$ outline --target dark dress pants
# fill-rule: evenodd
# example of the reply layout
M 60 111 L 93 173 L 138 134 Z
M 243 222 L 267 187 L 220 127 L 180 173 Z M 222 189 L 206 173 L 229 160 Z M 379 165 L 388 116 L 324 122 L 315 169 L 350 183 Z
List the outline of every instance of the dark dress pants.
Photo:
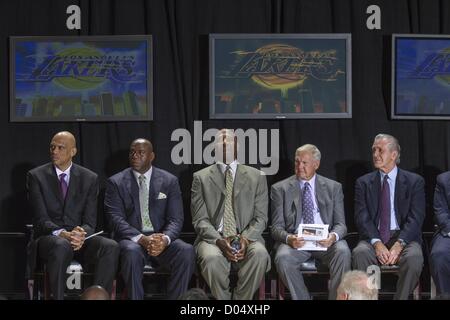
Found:
M 119 242 L 120 248 L 120 265 L 121 273 L 127 289 L 129 299 L 136 300 L 142 300 L 144 296 L 143 282 L 142 284 L 145 263 L 156 264 L 168 270 L 170 273 L 167 286 L 168 299 L 175 300 L 183 293 L 187 290 L 190 281 L 195 268 L 195 255 L 193 246 L 184 242 L 179 239 L 175 239 L 158 257 L 150 257 L 142 246 L 130 240 L 122 240 Z
M 98 236 L 86 240 L 82 247 L 79 251 L 73 251 L 69 241 L 61 237 L 52 235 L 49 235 L 38 238 L 38 254 L 41 263 L 45 264 L 49 279 L 50 289 L 53 299 L 60 300 L 64 298 L 66 271 L 72 260 L 76 260 L 82 264 L 84 270 L 94 272 L 94 285 L 98 285 L 104 287 L 110 294 L 112 289 L 112 283 L 116 275 L 119 255 L 119 247 L 116 241 L 104 237 Z

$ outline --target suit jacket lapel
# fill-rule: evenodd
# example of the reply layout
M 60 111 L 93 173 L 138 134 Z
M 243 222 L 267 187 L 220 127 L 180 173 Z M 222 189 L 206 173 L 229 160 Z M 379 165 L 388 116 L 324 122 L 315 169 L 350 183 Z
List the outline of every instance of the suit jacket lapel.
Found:
M 381 183 L 380 179 L 381 179 L 379 171 L 376 171 L 374 175 L 372 177 L 370 184 L 370 188 L 369 195 L 370 193 L 372 207 L 374 211 L 375 215 L 375 220 L 377 226 L 378 224 L 379 217 L 378 206 L 381 188 Z
M 241 190 L 242 189 L 243 189 L 246 184 L 248 179 L 247 175 L 247 171 L 243 166 L 238 164 L 237 167 L 234 181 L 233 192 L 233 198 L 235 198 L 236 199 Z
M 125 175 L 125 179 L 124 177 L 126 189 L 129 193 L 129 194 L 132 199 L 134 205 L 135 211 L 138 217 L 138 221 L 140 230 L 142 230 L 142 223 L 140 207 L 139 194 L 139 187 L 136 180 L 132 170 L 130 167 L 129 171 L 129 175 Z
M 301 220 L 302 211 L 301 200 L 300 202 L 301 196 L 301 191 L 300 187 L 299 182 L 296 176 L 294 175 L 291 180 L 289 184 L 289 189 L 288 193 L 292 202 L 290 203 L 294 206 L 296 215 L 294 228 L 296 228 L 300 222 Z
M 221 192 L 225 195 L 225 178 L 221 171 L 219 170 L 219 166 L 217 163 L 216 165 L 212 165 L 210 168 L 210 173 L 209 177 L 212 182 L 213 185 Z
M 325 204 L 326 189 L 324 185 L 324 183 L 322 179 L 319 175 L 316 174 L 315 191 L 315 195 L 321 218 L 324 224 L 328 224 L 330 220 L 328 216 L 326 214 L 326 202 Z
M 155 225 L 158 223 L 157 217 L 157 213 L 155 211 L 156 208 L 155 201 L 157 201 L 158 196 L 162 186 L 163 180 L 158 170 L 154 167 L 153 166 L 152 174 L 150 182 L 149 195 L 149 207 L 150 219 L 154 228 L 154 231 L 159 230 L 159 226 Z
M 75 201 L 76 201 L 76 195 L 78 188 L 79 190 L 80 173 L 77 167 L 73 164 L 71 169 L 70 172 L 70 176 L 68 188 L 64 204 L 64 208 L 70 208 L 71 203 Z M 61 198 L 62 200 L 62 196 L 61 194 Z
M 401 215 L 399 211 L 401 204 L 402 199 L 406 199 L 407 197 L 406 193 L 408 189 L 407 188 L 407 184 L 404 176 L 401 170 L 398 167 L 397 179 L 396 177 L 395 188 L 395 193 L 394 204 L 395 214 L 397 221 L 398 225 L 400 226 L 401 219 Z
M 242 227 L 240 221 L 240 215 L 241 211 L 240 208 L 235 207 L 240 203 L 240 202 L 238 198 L 239 194 L 248 182 L 247 170 L 243 166 L 238 164 L 237 167 L 235 176 L 233 184 L 233 206 L 236 223 L 237 228 L 238 226 L 238 231 L 240 232 L 242 231 Z
M 47 185 L 51 187 L 50 188 L 51 192 L 53 193 L 60 203 L 61 206 L 64 206 L 64 200 L 63 200 L 61 191 L 59 183 L 59 179 L 56 174 L 56 171 L 53 165 L 53 164 L 50 163 L 47 169 Z

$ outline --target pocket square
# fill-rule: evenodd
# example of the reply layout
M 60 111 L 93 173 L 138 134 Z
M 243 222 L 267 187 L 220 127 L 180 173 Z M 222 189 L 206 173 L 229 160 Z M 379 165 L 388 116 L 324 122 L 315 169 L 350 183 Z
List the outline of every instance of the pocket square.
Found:
M 158 194 L 157 200 L 158 199 L 166 199 L 167 198 L 166 194 L 165 194 L 161 192 Z

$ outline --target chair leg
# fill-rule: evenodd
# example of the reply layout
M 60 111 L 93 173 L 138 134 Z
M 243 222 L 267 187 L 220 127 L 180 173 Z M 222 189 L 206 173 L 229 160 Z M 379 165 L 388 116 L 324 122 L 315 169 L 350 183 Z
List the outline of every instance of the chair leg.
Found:
M 265 277 L 264 275 L 260 284 L 259 290 L 259 294 L 258 299 L 261 300 L 265 300 Z
M 420 283 L 418 283 L 413 292 L 413 299 L 416 300 L 420 300 L 421 294 L 421 290 Z
M 270 282 L 271 283 L 270 286 L 270 298 L 272 299 L 276 299 L 277 297 L 277 280 L 275 279 L 271 279 Z
M 112 285 L 111 299 L 112 300 L 116 300 L 116 295 L 117 285 L 117 281 L 118 280 L 114 279 Z
M 433 299 L 436 297 L 437 293 L 437 291 L 435 283 L 432 276 L 430 276 L 430 298 Z
M 44 269 L 43 280 L 43 285 L 44 289 L 43 290 L 44 300 L 49 300 L 50 298 L 50 286 L 48 273 Z
M 278 277 L 278 300 L 285 300 L 285 287 L 283 282 L 280 277 L 279 279 Z
M 34 281 L 33 279 L 29 279 L 27 283 L 28 285 L 28 287 L 29 299 L 32 300 L 34 299 Z

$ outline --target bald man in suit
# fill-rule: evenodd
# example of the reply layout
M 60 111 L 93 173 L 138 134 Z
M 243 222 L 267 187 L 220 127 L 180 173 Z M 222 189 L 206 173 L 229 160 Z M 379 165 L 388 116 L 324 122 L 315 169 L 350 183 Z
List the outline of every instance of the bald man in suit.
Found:
M 75 259 L 82 263 L 84 267 L 94 267 L 94 284 L 102 286 L 111 294 L 112 284 L 116 274 L 119 252 L 118 244 L 114 241 L 100 236 L 93 237 L 87 240 L 85 238 L 95 232 L 97 216 L 98 176 L 89 170 L 72 162 L 72 158 L 77 154 L 75 137 L 69 132 L 65 131 L 55 134 L 50 143 L 50 152 L 51 162 L 29 171 L 27 177 L 27 184 L 29 199 L 33 213 L 34 234 L 36 242 L 38 261 L 45 264 L 49 275 L 50 291 L 53 299 L 59 300 L 64 298 L 65 281 L 66 270 L 72 260 Z

